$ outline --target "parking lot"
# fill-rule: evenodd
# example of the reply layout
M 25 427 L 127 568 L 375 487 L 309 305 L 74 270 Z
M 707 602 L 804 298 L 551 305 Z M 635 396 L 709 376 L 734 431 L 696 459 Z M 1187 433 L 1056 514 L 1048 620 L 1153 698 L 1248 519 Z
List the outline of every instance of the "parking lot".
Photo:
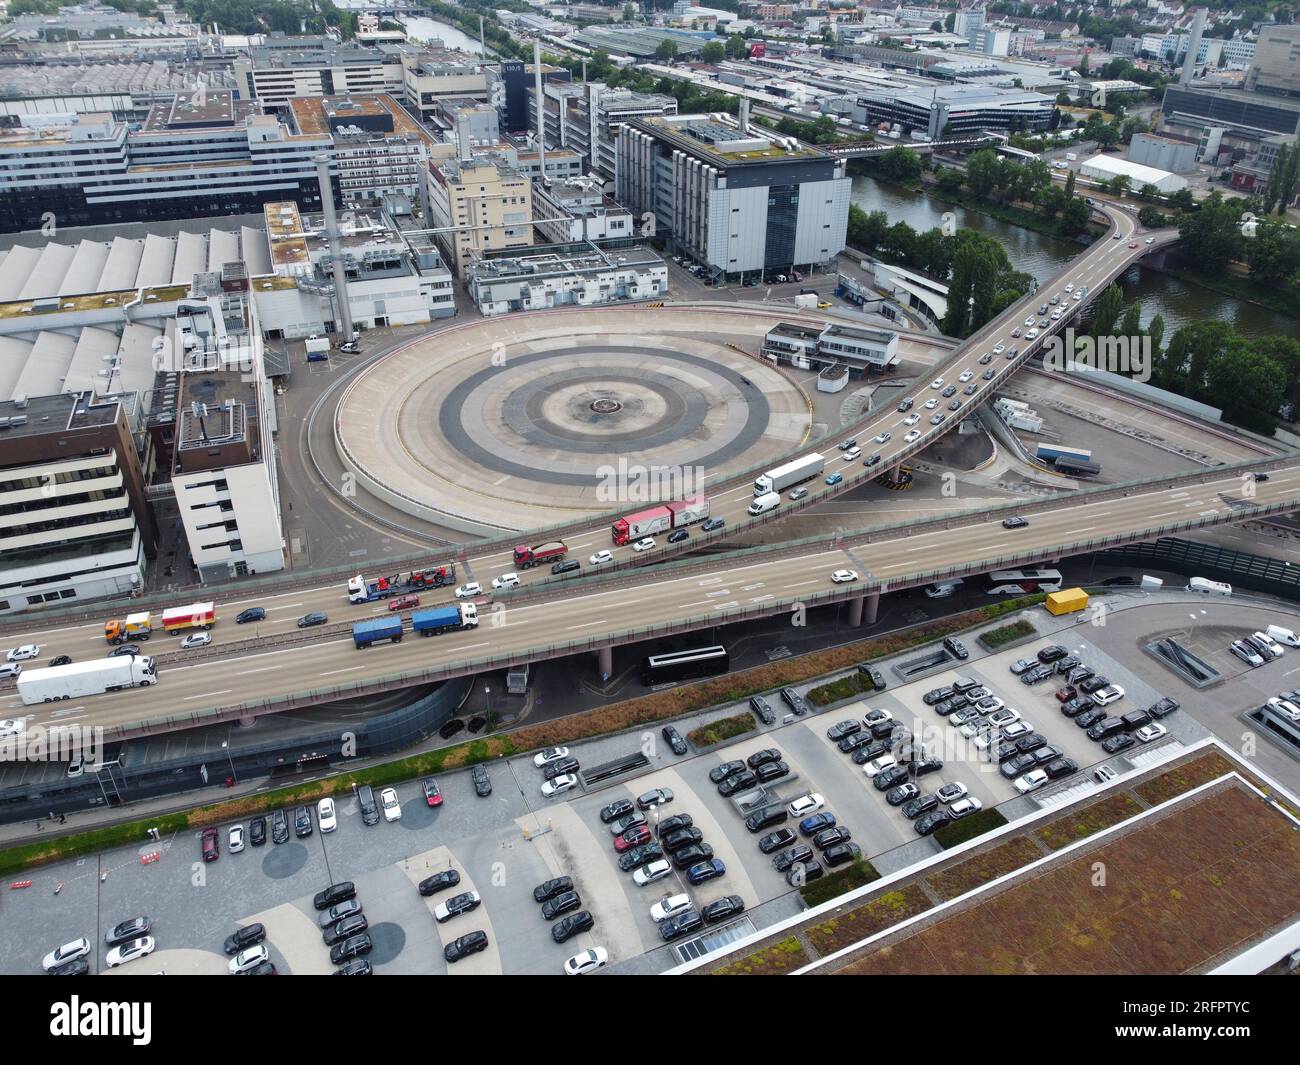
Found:
M 650 761 L 634 778 L 543 797 L 544 772 L 530 754 L 488 766 L 493 794 L 477 797 L 467 770 L 439 776 L 442 805 L 429 807 L 418 780 L 398 786 L 401 819 L 364 825 L 354 796 L 338 800 L 338 829 L 229 853 L 226 826 L 220 826 L 220 858 L 202 863 L 197 832 L 40 870 L 31 888 L 10 891 L 0 944 L 11 972 L 38 972 L 44 952 L 83 935 L 92 940 L 91 971 L 104 968 L 104 933 L 117 922 L 146 913 L 152 920 L 157 953 L 123 966 L 118 972 L 225 972 L 222 941 L 240 925 L 263 923 L 269 959 L 281 973 L 327 973 L 333 969 L 312 896 L 328 884 L 351 880 L 368 922 L 369 961 L 377 973 L 559 973 L 572 955 L 600 946 L 612 964 L 660 950 L 665 938 L 649 909 L 665 895 L 686 895 L 694 911 L 735 895 L 745 909 L 684 930 L 656 967 L 674 965 L 701 935 L 742 934 L 789 912 L 790 879 L 773 861 L 786 846 L 809 846 L 819 864 L 826 856 L 792 816 L 750 833 L 744 815 L 814 794 L 862 853 L 889 868 L 939 848 L 933 838 L 919 837 L 902 805 L 891 805 L 861 765 L 826 735 L 834 724 L 884 710 L 907 731 L 892 736 L 888 752 L 901 761 L 910 735 L 943 767 L 904 780 L 926 795 L 955 782 L 985 808 L 1013 801 L 1037 802 L 1088 779 L 1088 769 L 1108 756 L 1060 710 L 1058 676 L 1027 687 L 1009 667 L 1054 642 L 1045 638 L 991 655 L 981 655 L 830 710 L 793 717 L 773 695 L 774 723 L 714 751 L 676 756 L 656 731 L 601 738 L 573 749 L 585 772 L 640 750 Z M 1024 797 L 973 744 L 923 700 L 929 690 L 949 686 L 967 677 L 1004 702 L 1080 771 Z M 621 799 L 635 814 L 637 798 L 655 788 L 671 789 L 673 799 L 643 813 L 651 843 L 659 820 L 689 814 L 692 843 L 711 848 L 643 887 L 624 869 L 601 810 Z M 1092 638 L 1103 631 L 1077 625 L 1058 634 L 1055 642 L 1128 692 L 1110 713 L 1147 707 L 1163 694 L 1099 648 Z M 543 917 L 532 893 L 540 883 L 565 875 L 580 898 L 573 912 L 590 912 L 593 927 L 559 943 Z M 724 796 L 710 773 L 773 747 L 787 771 L 760 789 L 756 783 Z M 449 965 L 442 949 L 461 935 L 480 930 L 487 934 L 487 948 Z M 481 904 L 440 924 L 433 916 L 435 906 L 468 890 L 479 893 Z M 459 883 L 426 898 L 418 894 L 419 881 L 448 868 L 456 871 Z M 1203 734 L 1196 723 L 1175 713 L 1158 744 Z M 759 840 L 782 827 L 795 833 L 774 855 L 761 852 Z M 701 863 L 709 867 L 698 885 L 688 880 Z M 161 858 L 142 865 L 141 857 L 156 851 Z M 709 717 L 734 714 L 731 707 L 710 712 Z

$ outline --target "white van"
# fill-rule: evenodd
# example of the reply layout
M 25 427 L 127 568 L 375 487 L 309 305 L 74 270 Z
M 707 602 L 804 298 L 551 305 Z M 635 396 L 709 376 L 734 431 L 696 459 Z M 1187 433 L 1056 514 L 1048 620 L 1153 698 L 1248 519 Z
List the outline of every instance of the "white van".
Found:
M 521 582 L 517 573 L 511 572 L 502 575 L 493 579 L 491 583 L 493 590 L 499 590 L 521 586 Z
M 1293 631 L 1284 627 L 1275 625 L 1268 625 L 1265 631 L 1266 635 L 1278 643 L 1292 647 L 1300 647 L 1300 637 Z
M 747 509 L 750 515 L 759 515 L 775 509 L 781 501 L 781 495 L 776 492 L 768 492 L 756 497 Z
M 959 587 L 964 583 L 962 579 L 953 579 L 936 582 L 925 587 L 926 596 L 932 598 L 943 598 L 952 596 Z
M 1220 597 L 1232 596 L 1232 588 L 1230 584 L 1212 581 L 1201 577 L 1194 577 L 1189 580 L 1186 590 L 1209 596 Z

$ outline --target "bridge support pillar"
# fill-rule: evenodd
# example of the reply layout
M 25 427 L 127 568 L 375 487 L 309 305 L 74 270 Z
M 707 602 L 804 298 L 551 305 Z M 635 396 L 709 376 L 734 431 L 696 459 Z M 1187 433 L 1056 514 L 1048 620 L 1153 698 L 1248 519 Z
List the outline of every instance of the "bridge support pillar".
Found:
M 901 463 L 894 466 L 888 471 L 888 475 L 890 482 L 895 484 L 899 483 L 901 476 Z
M 254 715 L 248 714 L 243 714 L 239 719 L 240 726 L 245 727 L 250 727 L 254 724 L 256 719 Z
M 608 681 L 612 675 L 612 646 L 603 646 L 598 651 L 598 670 L 601 676 L 602 682 Z
M 864 596 L 859 595 L 849 600 L 849 625 L 855 627 L 861 625 L 863 617 L 864 607 Z
M 872 625 L 877 622 L 880 599 L 880 592 L 874 592 L 869 594 L 865 598 L 865 624 Z

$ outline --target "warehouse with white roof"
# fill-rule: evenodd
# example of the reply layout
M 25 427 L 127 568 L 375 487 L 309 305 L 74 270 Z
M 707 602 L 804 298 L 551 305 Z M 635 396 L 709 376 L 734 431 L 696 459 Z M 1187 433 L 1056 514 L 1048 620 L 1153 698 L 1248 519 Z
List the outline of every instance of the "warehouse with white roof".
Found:
M 1130 160 L 1108 155 L 1098 154 L 1082 162 L 1079 168 L 1079 175 L 1101 181 L 1108 181 L 1120 176 L 1129 177 L 1129 188 L 1136 191 L 1147 185 L 1155 186 L 1162 195 L 1170 195 L 1188 187 L 1187 180 L 1174 173 L 1139 164 Z

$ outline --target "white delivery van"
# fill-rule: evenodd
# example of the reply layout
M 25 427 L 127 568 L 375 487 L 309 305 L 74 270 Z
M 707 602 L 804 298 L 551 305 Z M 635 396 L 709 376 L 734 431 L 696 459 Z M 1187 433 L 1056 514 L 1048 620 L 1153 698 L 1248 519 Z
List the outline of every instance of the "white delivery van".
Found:
M 1186 590 L 1213 597 L 1226 597 L 1232 595 L 1232 588 L 1230 584 L 1212 581 L 1201 577 L 1194 577 L 1189 580 Z
M 776 508 L 782 500 L 779 492 L 768 492 L 756 497 L 748 508 L 748 514 L 757 516 L 766 513 Z
M 925 587 L 926 596 L 932 598 L 943 598 L 951 596 L 964 583 L 962 579 L 953 579 L 936 582 Z
M 1287 646 L 1296 647 L 1300 647 L 1300 636 L 1290 629 L 1281 626 L 1273 625 L 1268 625 L 1265 631 L 1268 636 L 1277 642 Z

